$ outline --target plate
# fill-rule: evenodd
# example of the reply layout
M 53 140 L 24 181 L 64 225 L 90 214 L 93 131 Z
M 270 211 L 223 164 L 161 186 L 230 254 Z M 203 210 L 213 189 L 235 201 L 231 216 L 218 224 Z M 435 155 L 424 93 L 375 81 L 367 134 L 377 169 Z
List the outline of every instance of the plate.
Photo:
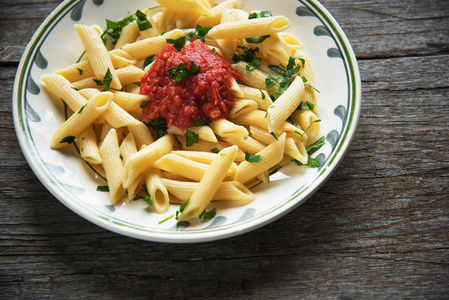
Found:
M 211 220 L 192 224 L 188 222 L 178 222 L 173 218 L 160 224 L 159 222 L 180 208 L 172 204 L 169 211 L 163 215 L 149 211 L 146 202 L 139 200 L 126 205 L 111 206 L 107 193 L 96 192 L 96 187 L 101 183 L 85 163 L 81 161 L 73 146 L 56 151 L 49 148 L 49 142 L 52 134 L 64 120 L 59 103 L 55 103 L 42 88 L 40 77 L 74 63 L 84 50 L 73 27 L 76 23 L 105 26 L 105 19 L 117 20 L 136 10 L 159 5 L 156 1 L 140 0 L 131 1 L 109 0 L 69 0 L 61 3 L 44 21 L 33 36 L 24 53 L 17 72 L 13 94 L 13 115 L 16 132 L 21 148 L 30 166 L 43 185 L 61 202 L 77 214 L 97 225 L 117 233 L 140 239 L 160 242 L 183 243 L 210 241 L 238 235 L 260 227 L 277 219 L 305 202 L 331 175 L 347 151 L 355 132 L 361 105 L 361 84 L 359 71 L 353 51 L 343 31 L 328 11 L 315 0 L 285 0 L 276 2 L 269 0 L 242 0 L 243 10 L 271 10 L 274 15 L 286 15 L 293 24 L 287 31 L 296 35 L 304 45 L 303 51 L 310 57 L 314 68 L 315 84 L 320 91 L 317 97 L 322 136 L 326 138 L 326 143 L 314 156 L 322 163 L 319 168 L 298 167 L 290 163 L 271 177 L 272 183 L 260 185 L 253 189 L 257 199 L 249 204 L 217 202 L 217 215 Z

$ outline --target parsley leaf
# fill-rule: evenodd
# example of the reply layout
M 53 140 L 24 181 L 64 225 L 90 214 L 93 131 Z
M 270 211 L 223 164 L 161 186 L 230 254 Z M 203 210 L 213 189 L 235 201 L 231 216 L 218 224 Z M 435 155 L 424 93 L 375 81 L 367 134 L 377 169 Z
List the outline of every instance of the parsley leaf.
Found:
M 177 51 L 181 51 L 181 49 L 185 46 L 186 38 L 187 37 L 183 36 L 176 39 L 166 39 L 166 42 L 172 44 L 173 44 L 173 46 Z
M 191 39 L 192 37 L 196 35 L 197 38 L 204 42 L 205 42 L 205 37 L 209 31 L 213 28 L 212 26 L 202 27 L 202 26 L 198 24 L 195 29 L 195 30 L 185 35 L 186 38 Z
M 182 213 L 189 202 L 189 199 L 188 201 L 184 203 L 180 206 L 179 211 L 176 211 L 176 215 L 175 218 L 178 219 L 179 215 Z
M 83 57 L 86 53 L 86 50 L 84 50 L 82 54 L 80 56 L 76 62 L 77 63 L 79 63 Z
M 218 148 L 214 148 L 210 150 L 212 151 L 210 152 L 217 154 L 219 153 L 219 149 Z
M 82 75 L 83 73 L 83 69 L 79 68 L 77 68 L 79 75 Z
M 84 109 L 87 105 L 86 103 L 85 105 L 81 107 L 77 113 L 80 114 L 81 114 Z
M 106 35 L 110 37 L 111 39 L 111 45 L 115 45 L 120 37 L 122 31 L 125 26 L 137 19 L 137 16 L 134 14 L 115 22 L 108 19 L 106 19 L 106 25 L 107 29 L 102 33 L 101 38 L 102 39 L 104 44 L 106 45 L 107 41 L 107 39 Z
M 142 101 L 140 104 L 140 108 L 144 108 L 145 107 L 149 104 L 148 101 Z
M 173 213 L 172 215 L 171 215 L 160 221 L 157 223 L 159 224 L 163 223 L 174 217 Z
M 105 192 L 109 192 L 109 187 L 107 186 L 98 185 L 96 189 L 96 191 Z
M 144 60 L 143 67 L 144 68 L 145 68 L 154 61 L 154 55 L 150 56 L 149 56 Z
M 147 202 L 149 207 L 153 206 L 152 205 L 152 199 L 150 195 L 147 195 L 142 199 Z
M 176 75 L 175 79 L 176 83 L 181 81 L 185 78 L 191 75 L 194 75 L 199 73 L 201 69 L 201 66 L 197 65 L 195 65 L 194 61 L 190 60 L 188 61 L 180 64 L 168 70 L 168 72 L 169 76 L 173 77 Z M 190 69 L 186 68 L 190 62 Z
M 109 90 L 109 87 L 113 79 L 112 73 L 111 72 L 109 68 L 108 68 L 106 73 L 102 81 L 101 81 L 97 79 L 93 79 L 93 80 L 98 86 L 104 85 L 103 91 L 105 91 Z
M 152 25 L 147 18 L 147 17 L 142 11 L 138 10 L 137 10 L 135 14 L 137 18 L 137 23 L 139 30 L 140 31 L 144 31 L 152 28 Z
M 258 12 L 253 12 L 249 14 L 248 19 L 263 18 L 268 17 L 272 17 L 272 13 L 271 10 L 267 10 L 269 11 L 261 11 L 257 13 Z
M 265 35 L 263 36 L 257 37 L 247 38 L 244 40 L 248 43 L 251 43 L 256 44 L 261 43 L 266 39 L 270 37 L 270 35 Z
M 207 119 L 200 120 L 195 123 L 194 126 L 197 127 L 204 125 L 207 125 L 211 123 L 212 121 L 206 118 Z
M 213 219 L 211 218 L 215 217 L 216 213 L 216 208 L 214 207 L 213 209 L 208 212 L 207 213 L 206 209 L 199 215 L 199 219 L 208 220 Z
M 266 84 L 267 88 L 273 87 L 274 83 L 271 79 L 276 80 L 279 84 L 279 92 L 282 93 L 287 89 L 291 82 L 291 78 L 294 74 L 298 73 L 301 66 L 296 64 L 296 60 L 301 58 L 297 57 L 289 57 L 289 60 L 287 66 L 281 64 L 277 65 L 270 65 L 267 67 L 276 73 L 269 73 L 266 80 Z
M 325 143 L 325 138 L 324 136 L 322 137 L 312 144 L 306 147 L 306 150 L 309 155 L 313 154 L 314 153 L 322 147 Z
M 316 158 L 310 157 L 309 155 L 308 160 L 308 161 L 306 165 L 312 168 L 318 168 L 321 164 L 321 162 Z M 297 160 L 296 159 L 292 159 L 292 161 L 294 161 L 297 166 L 301 166 L 305 164 L 303 164 Z
M 260 52 L 258 47 L 254 48 L 248 48 L 243 45 L 241 45 L 237 47 L 241 49 L 245 52 L 242 54 L 234 53 L 232 57 L 232 59 L 234 63 L 238 63 L 239 61 L 243 61 L 249 64 L 246 68 L 246 71 L 249 72 L 255 69 L 259 68 L 261 62 L 260 58 L 256 57 L 256 53 Z
M 151 127 L 156 131 L 157 135 L 157 139 L 158 139 L 163 136 L 164 136 L 164 131 L 168 128 L 167 123 L 167 121 L 163 118 L 157 118 L 150 122 L 144 122 L 145 125 L 149 127 Z
M 314 104 L 308 101 L 304 102 L 301 102 L 297 109 L 298 110 L 313 110 L 314 108 Z
M 194 145 L 194 143 L 198 143 L 199 141 L 199 134 L 195 133 L 191 131 L 187 130 L 185 134 L 184 135 L 186 138 L 186 146 L 189 147 Z
M 245 160 L 251 163 L 256 163 L 262 161 L 262 156 L 254 154 L 251 155 L 247 152 L 249 151 L 246 151 L 245 156 Z
M 76 138 L 75 136 L 66 136 L 68 137 L 64 137 L 59 143 L 63 143 L 72 144 Z

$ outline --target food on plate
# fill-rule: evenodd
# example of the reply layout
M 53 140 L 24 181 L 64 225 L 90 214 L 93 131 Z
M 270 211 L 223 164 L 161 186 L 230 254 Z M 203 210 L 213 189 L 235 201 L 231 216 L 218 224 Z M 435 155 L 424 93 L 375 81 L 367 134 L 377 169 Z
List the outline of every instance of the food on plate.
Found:
M 41 80 L 54 98 L 62 100 L 67 120 L 54 134 L 50 145 L 53 150 L 73 143 L 82 157 L 108 184 L 97 189 L 109 192 L 112 204 L 141 199 L 146 200 L 155 212 L 166 213 L 171 203 L 182 203 L 175 216 L 178 221 L 197 218 L 208 220 L 217 213 L 210 201 L 252 201 L 256 197 L 249 189 L 260 182 L 269 183 L 271 174 L 287 163 L 295 163 L 300 166 L 318 167 L 321 163 L 311 155 L 323 145 L 325 139 L 320 136 L 320 128 L 311 61 L 301 50 L 302 45 L 296 37 L 285 31 L 291 24 L 287 17 L 272 15 L 272 11 L 255 11 L 248 13 L 240 9 L 237 0 L 227 0 L 218 4 L 203 0 L 158 0 L 162 7 L 143 10 L 117 21 L 106 20 L 106 31 L 95 25 L 74 25 L 75 29 L 85 50 L 77 62 L 52 74 L 44 75 Z

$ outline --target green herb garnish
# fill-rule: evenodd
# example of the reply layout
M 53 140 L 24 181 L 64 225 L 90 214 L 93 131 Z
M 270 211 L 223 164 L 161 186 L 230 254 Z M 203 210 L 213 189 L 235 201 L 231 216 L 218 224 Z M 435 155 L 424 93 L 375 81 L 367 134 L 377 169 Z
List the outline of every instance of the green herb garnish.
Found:
M 137 18 L 136 14 L 133 14 L 116 22 L 108 19 L 106 19 L 106 25 L 107 29 L 103 32 L 101 36 L 100 36 L 104 44 L 106 45 L 107 41 L 108 40 L 106 36 L 110 36 L 110 41 L 112 45 L 115 45 L 120 37 L 121 34 L 124 27 L 128 25 L 130 23 L 137 19 Z
M 207 125 L 211 123 L 212 121 L 208 119 L 202 119 L 204 120 L 200 120 L 195 123 L 194 126 L 197 127 L 204 125 Z
M 144 31 L 152 28 L 152 25 L 147 18 L 147 17 L 142 11 L 138 10 L 137 10 L 135 14 L 137 18 L 137 22 L 136 20 L 139 30 L 140 31 Z
M 207 212 L 206 209 L 199 215 L 199 219 L 208 220 L 213 219 L 211 218 L 215 217 L 216 213 L 216 208 L 214 207 L 213 209 Z
M 220 150 L 218 148 L 214 148 L 210 150 L 212 151 L 210 152 L 217 154 L 218 154 Z
M 263 18 L 268 17 L 272 17 L 272 13 L 271 10 L 267 10 L 269 11 L 261 11 L 257 13 L 258 12 L 253 12 L 249 14 L 248 19 Z
M 173 46 L 177 51 L 181 51 L 181 49 L 185 46 L 186 38 L 187 37 L 183 36 L 176 39 L 166 39 L 166 42 L 172 44 L 173 44 Z
M 72 144 L 76 138 L 75 136 L 66 136 L 68 137 L 64 137 L 59 143 L 63 143 Z
M 83 69 L 79 68 L 77 68 L 77 69 L 79 73 L 79 75 L 82 75 L 83 73 Z
M 185 78 L 191 75 L 194 75 L 199 73 L 201 69 L 201 66 L 197 65 L 195 65 L 194 61 L 190 60 L 188 61 L 180 64 L 168 70 L 168 72 L 169 76 L 174 77 L 175 75 L 175 81 L 178 82 L 182 81 Z M 189 64 L 190 62 L 190 67 L 189 69 L 187 68 Z
M 249 154 L 247 150 L 245 153 L 245 160 L 251 163 L 256 163 L 262 161 L 262 156 L 254 154 Z
M 113 79 L 112 73 L 111 72 L 109 68 L 108 68 L 106 73 L 102 81 L 101 81 L 97 79 L 93 79 L 93 80 L 98 86 L 104 85 L 103 91 L 105 91 L 109 90 L 109 87 Z
M 140 104 L 140 108 L 142 108 L 146 107 L 149 103 L 148 101 L 142 101 Z
M 154 55 L 150 56 L 149 56 L 144 60 L 143 67 L 144 68 L 145 68 L 154 61 Z
M 109 192 L 109 187 L 107 186 L 98 185 L 96 189 L 96 191 L 103 192 Z
M 189 202 L 189 199 L 188 201 L 184 203 L 180 206 L 179 211 L 176 211 L 175 217 L 176 219 L 176 221 L 181 213 L 182 213 Z
M 204 42 L 205 42 L 205 37 L 209 31 L 213 28 L 212 26 L 204 27 L 197 25 L 194 31 L 191 32 L 185 35 L 186 38 L 190 39 L 194 36 L 196 35 L 197 38 Z
M 199 142 L 199 134 L 195 133 L 191 131 L 187 130 L 184 135 L 186 138 L 186 146 L 189 147 L 193 146 L 194 144 Z
M 150 122 L 143 122 L 146 126 L 151 127 L 156 131 L 157 135 L 157 139 L 158 139 L 163 136 L 164 136 L 165 132 L 165 131 L 168 127 L 167 125 L 167 121 L 163 118 L 157 118 Z
M 160 221 L 157 223 L 159 224 L 163 223 L 169 220 L 175 216 L 173 214 Z
M 261 62 L 260 58 L 256 57 L 256 53 L 260 52 L 258 47 L 254 48 L 248 48 L 243 45 L 241 45 L 237 47 L 241 49 L 245 52 L 242 54 L 234 53 L 232 57 L 232 59 L 234 63 L 238 63 L 239 61 L 243 61 L 247 63 L 246 72 L 250 72 L 255 69 L 259 68 Z
M 322 147 L 325 143 L 325 138 L 324 136 L 322 137 L 312 144 L 306 147 L 306 150 L 309 155 L 313 154 L 314 153 Z

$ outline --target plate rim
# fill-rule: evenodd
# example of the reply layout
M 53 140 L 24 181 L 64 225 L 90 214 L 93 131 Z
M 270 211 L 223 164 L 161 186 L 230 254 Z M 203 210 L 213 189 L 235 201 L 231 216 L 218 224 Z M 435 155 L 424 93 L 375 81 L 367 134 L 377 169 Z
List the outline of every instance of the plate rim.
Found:
M 344 121 L 338 142 L 334 146 L 321 170 L 308 179 L 310 184 L 296 191 L 281 204 L 268 210 L 255 218 L 239 222 L 237 227 L 230 222 L 228 226 L 197 231 L 163 231 L 159 232 L 153 229 L 141 228 L 113 220 L 110 216 L 102 216 L 96 211 L 69 201 L 65 201 L 63 194 L 52 185 L 51 179 L 46 175 L 44 170 L 36 161 L 35 153 L 31 150 L 30 142 L 26 135 L 25 122 L 22 117 L 25 103 L 23 99 L 28 77 L 34 60 L 30 58 L 35 56 L 38 49 L 37 45 L 48 28 L 60 14 L 67 14 L 78 5 L 87 0 L 65 0 L 54 9 L 40 25 L 25 48 L 18 67 L 14 83 L 12 102 L 13 108 L 13 120 L 17 138 L 23 154 L 36 176 L 51 194 L 72 211 L 87 220 L 107 230 L 138 239 L 157 242 L 180 243 L 188 243 L 212 241 L 242 234 L 259 228 L 280 218 L 302 204 L 309 198 L 327 181 L 338 166 L 349 149 L 355 134 L 360 116 L 361 106 L 361 79 L 356 57 L 348 39 L 338 23 L 322 4 L 315 0 L 298 0 L 298 4 L 302 4 L 309 8 L 315 10 L 314 15 L 325 25 L 329 26 L 329 32 L 341 52 L 345 70 L 348 78 L 348 100 L 347 115 Z M 304 198 L 294 201 L 304 193 Z

